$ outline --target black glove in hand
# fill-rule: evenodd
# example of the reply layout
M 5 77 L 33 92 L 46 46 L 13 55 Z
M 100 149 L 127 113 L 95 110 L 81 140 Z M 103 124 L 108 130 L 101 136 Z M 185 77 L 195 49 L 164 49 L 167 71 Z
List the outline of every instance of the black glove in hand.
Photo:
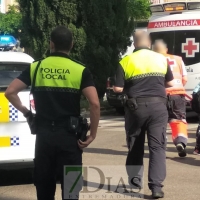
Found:
M 27 120 L 27 122 L 31 131 L 31 134 L 35 135 L 36 134 L 35 131 L 36 128 L 35 123 L 35 114 L 34 114 L 30 111 L 25 114 L 24 115 L 24 116 Z
M 29 111 L 23 115 L 25 116 L 23 117 L 27 118 L 33 114 L 31 113 L 33 112 Z

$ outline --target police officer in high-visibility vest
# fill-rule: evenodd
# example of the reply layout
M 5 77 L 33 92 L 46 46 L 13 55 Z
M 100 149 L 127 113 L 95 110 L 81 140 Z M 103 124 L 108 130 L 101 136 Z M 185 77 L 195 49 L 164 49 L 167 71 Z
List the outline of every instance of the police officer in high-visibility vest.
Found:
M 69 29 L 64 26 L 58 26 L 51 33 L 50 49 L 51 53 L 47 58 L 33 63 L 16 79 L 12 82 L 4 94 L 12 104 L 27 117 L 31 130 L 36 132 L 36 143 L 34 165 L 35 163 L 34 176 L 34 183 L 36 187 L 38 200 L 54 200 L 56 185 L 56 177 L 61 180 L 62 195 L 62 199 L 77 199 L 82 186 L 78 189 L 77 193 L 70 193 L 71 196 L 66 195 L 64 189 L 68 184 L 64 185 L 64 166 L 70 165 L 82 167 L 82 149 L 87 146 L 95 139 L 99 120 L 100 107 L 98 97 L 90 71 L 81 64 L 73 60 L 69 57 L 69 53 L 73 45 L 73 41 L 72 34 Z M 81 93 L 88 99 L 90 106 L 90 133 L 84 141 L 78 140 L 77 132 L 82 126 L 80 114 L 80 103 Z M 36 112 L 35 116 L 24 106 L 17 94 L 28 86 L 31 86 L 35 88 L 33 92 L 34 101 Z M 35 85 L 33 85 L 35 73 L 36 74 Z
M 116 80 L 113 89 L 116 92 L 120 92 L 124 91 L 126 95 L 124 99 L 126 99 L 125 104 L 125 126 L 127 137 L 127 143 L 129 151 L 126 162 L 128 176 L 130 185 L 135 188 L 142 188 L 143 170 L 143 160 L 144 152 L 145 132 L 147 131 L 148 142 L 150 154 L 148 182 L 149 180 L 149 187 L 152 192 L 152 198 L 162 198 L 164 195 L 162 182 L 165 180 L 166 174 L 166 157 L 165 153 L 166 143 L 166 129 L 168 117 L 167 106 L 166 108 L 167 98 L 165 88 L 165 84 L 173 87 L 173 76 L 170 68 L 167 64 L 167 61 L 163 55 L 154 52 L 150 50 L 151 44 L 149 36 L 146 32 L 142 32 L 138 33 L 134 34 L 134 43 L 135 49 L 133 53 L 125 57 L 121 60 L 116 73 Z
M 186 152 L 186 147 L 188 139 L 187 127 L 186 116 L 186 103 L 185 96 L 186 92 L 184 88 L 184 87 L 187 82 L 187 72 L 184 64 L 181 57 L 173 55 L 167 54 L 168 50 L 166 45 L 163 40 L 156 40 L 153 46 L 155 51 L 164 55 L 167 59 L 172 71 L 174 78 L 174 86 L 166 89 L 167 94 L 169 99 L 169 108 L 168 106 L 169 114 L 169 122 L 172 132 L 172 139 L 177 149 L 178 153 L 180 157 L 184 157 L 187 155 Z

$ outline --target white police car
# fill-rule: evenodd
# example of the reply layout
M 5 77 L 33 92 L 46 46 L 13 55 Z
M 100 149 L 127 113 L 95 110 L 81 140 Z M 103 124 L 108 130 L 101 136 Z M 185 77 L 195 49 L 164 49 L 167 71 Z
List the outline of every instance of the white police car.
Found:
M 12 104 L 8 102 L 4 95 L 5 90 L 12 80 L 18 76 L 22 71 L 34 61 L 32 57 L 27 54 L 19 52 L 0 52 L 0 167 L 10 165 L 17 166 L 13 164 L 26 164 L 33 161 L 34 155 L 35 140 L 35 136 L 31 135 L 27 122 L 22 113 L 15 109 Z M 19 93 L 20 98 L 23 104 L 29 107 L 29 88 Z

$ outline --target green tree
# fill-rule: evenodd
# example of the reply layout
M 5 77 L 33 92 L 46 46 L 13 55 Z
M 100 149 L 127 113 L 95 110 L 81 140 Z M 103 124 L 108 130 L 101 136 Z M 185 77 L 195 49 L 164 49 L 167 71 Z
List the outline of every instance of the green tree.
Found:
M 130 39 L 129 39 L 134 28 L 134 21 L 139 18 L 140 15 L 145 18 L 148 14 L 147 7 L 147 0 L 66 0 L 68 1 L 60 0 L 18 0 L 22 17 L 23 26 L 22 33 L 23 34 L 22 43 L 25 48 L 30 46 L 34 53 L 36 59 L 46 54 L 48 47 L 50 34 L 51 30 L 57 25 L 66 25 L 72 30 L 74 37 L 74 47 L 71 53 L 72 57 L 83 62 L 91 71 L 95 78 L 96 85 L 100 96 L 104 94 L 106 87 L 106 80 L 108 76 L 113 75 L 114 71 L 115 71 L 119 61 L 120 53 L 124 53 L 130 43 Z M 140 2 L 142 6 L 140 9 Z M 135 2 L 133 5 L 132 1 Z
M 4 14 L 2 13 L 0 13 L 0 30 L 2 34 L 11 34 L 18 38 L 19 35 L 19 30 L 21 30 L 22 26 L 22 18 L 21 14 L 18 10 L 18 7 L 14 5 L 10 6 L 9 7 L 8 12 Z
M 75 43 L 72 54 L 72 57 L 77 58 L 77 59 L 81 57 L 81 53 L 84 47 L 86 40 L 86 36 L 82 27 L 77 27 L 77 16 L 78 16 L 76 0 L 70 0 L 66 1 L 60 0 L 18 0 L 19 4 L 23 19 L 23 30 L 22 44 L 25 48 L 27 47 L 32 49 L 34 53 L 34 57 L 37 58 L 44 57 L 48 49 L 50 34 L 53 28 L 58 25 L 65 25 L 69 27 L 72 31 L 74 36 Z
M 82 18 L 82 25 L 86 33 L 87 37 L 87 42 L 85 48 L 83 52 L 83 59 L 85 64 L 89 67 L 93 74 L 95 78 L 96 85 L 98 90 L 99 96 L 101 96 L 105 93 L 106 85 L 106 81 L 108 77 L 114 73 L 118 64 L 120 52 L 125 52 L 130 42 L 129 38 L 133 30 L 133 20 L 129 16 L 127 8 L 127 1 L 125 0 L 115 1 L 117 0 L 81 0 L 80 7 L 81 14 Z
M 138 22 L 143 21 L 147 21 L 147 20 L 150 16 L 150 1 L 148 0 L 128 0 L 127 4 L 128 6 L 127 5 L 129 15 L 132 20 L 134 20 L 135 24 L 134 22 L 135 26 L 133 27 L 136 27 Z
M 149 18 L 150 14 L 150 10 L 149 5 L 150 7 L 150 1 L 148 0 L 128 0 L 127 5 L 129 16 L 135 20 L 145 20 Z

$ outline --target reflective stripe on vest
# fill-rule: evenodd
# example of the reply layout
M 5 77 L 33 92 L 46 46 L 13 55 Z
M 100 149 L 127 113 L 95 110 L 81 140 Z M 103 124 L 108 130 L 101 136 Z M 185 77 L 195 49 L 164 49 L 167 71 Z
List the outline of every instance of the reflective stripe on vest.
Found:
M 168 94 L 172 95 L 177 94 L 184 94 L 186 93 L 184 87 L 182 83 L 182 59 L 180 57 L 172 55 L 166 54 L 168 55 L 164 55 L 167 57 L 168 63 L 171 68 L 174 78 L 174 86 L 172 87 L 166 88 L 167 95 Z
M 123 58 L 120 62 L 121 65 L 124 70 L 125 74 L 125 80 L 132 79 L 142 78 L 154 76 L 158 76 L 165 77 L 165 75 L 167 71 L 167 61 L 163 55 L 157 53 L 150 50 L 144 49 L 140 50 L 139 50 Z
M 84 71 L 84 66 L 69 59 L 62 57 L 58 57 L 50 56 L 43 60 L 42 61 L 38 70 L 36 78 L 35 87 L 35 91 L 39 90 L 54 91 L 66 92 L 79 93 L 81 84 L 83 69 Z M 30 69 L 31 77 L 31 82 L 32 82 L 35 70 L 36 67 L 38 62 L 35 62 L 31 64 L 31 71 Z

